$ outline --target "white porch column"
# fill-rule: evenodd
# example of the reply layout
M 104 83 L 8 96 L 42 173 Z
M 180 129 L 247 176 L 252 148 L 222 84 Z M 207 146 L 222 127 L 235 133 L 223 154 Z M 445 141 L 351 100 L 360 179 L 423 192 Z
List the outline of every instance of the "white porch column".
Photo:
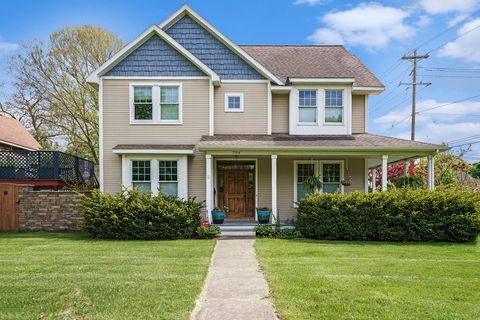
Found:
M 408 177 L 409 174 L 408 173 L 409 161 L 408 160 L 404 160 L 404 176 L 407 177 Z
M 368 164 L 368 160 L 366 157 L 364 160 L 364 191 L 367 195 L 369 192 L 368 174 L 369 172 Z
M 271 155 L 271 171 L 272 169 L 271 176 L 271 180 L 272 186 L 271 184 L 272 198 L 272 209 L 273 221 L 274 223 L 277 219 L 277 209 L 278 211 L 277 204 L 277 155 Z
M 383 155 L 382 158 L 382 191 L 386 191 L 387 190 L 388 172 L 388 155 Z
M 435 186 L 434 177 L 434 156 L 430 155 L 428 157 L 428 184 L 429 190 L 434 190 Z
M 212 172 L 212 156 L 211 154 L 207 154 L 205 155 L 206 161 L 206 204 L 207 216 L 209 223 L 213 223 L 212 222 L 211 212 L 213 208 L 213 192 L 212 183 L 213 179 Z
M 376 188 L 376 183 L 377 173 L 376 175 L 377 171 L 376 168 L 373 168 L 372 171 L 372 192 L 376 192 L 377 191 Z

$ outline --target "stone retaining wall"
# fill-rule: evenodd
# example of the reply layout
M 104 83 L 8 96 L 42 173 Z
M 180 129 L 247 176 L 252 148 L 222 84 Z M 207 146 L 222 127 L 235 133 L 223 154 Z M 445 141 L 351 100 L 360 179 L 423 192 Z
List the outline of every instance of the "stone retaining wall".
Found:
M 48 231 L 59 230 L 77 230 L 81 228 L 84 219 L 83 214 L 74 206 L 80 202 L 80 195 L 71 191 L 54 191 L 50 190 L 38 191 L 33 191 L 33 187 L 21 187 L 19 191 L 19 212 L 20 230 L 44 230 Z

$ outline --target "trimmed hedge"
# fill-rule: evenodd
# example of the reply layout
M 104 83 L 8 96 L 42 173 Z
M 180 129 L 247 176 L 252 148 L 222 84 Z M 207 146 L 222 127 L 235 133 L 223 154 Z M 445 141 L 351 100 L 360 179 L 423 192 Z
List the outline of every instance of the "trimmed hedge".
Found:
M 89 196 L 83 197 L 79 207 L 85 214 L 85 230 L 96 238 L 113 239 L 179 239 L 192 237 L 200 224 L 200 211 L 204 204 L 193 201 L 194 199 L 186 201 L 178 198 L 161 194 L 153 196 L 136 189 L 125 193 L 109 194 L 95 191 Z
M 479 194 L 474 192 L 446 190 L 427 191 L 422 189 L 415 189 L 403 188 L 384 192 L 379 192 L 367 194 L 356 192 L 344 195 L 336 194 L 312 194 L 304 198 L 299 202 L 297 228 L 306 238 L 337 240 L 407 241 L 431 241 L 464 242 L 475 241 L 480 232 L 480 217 L 478 212 Z

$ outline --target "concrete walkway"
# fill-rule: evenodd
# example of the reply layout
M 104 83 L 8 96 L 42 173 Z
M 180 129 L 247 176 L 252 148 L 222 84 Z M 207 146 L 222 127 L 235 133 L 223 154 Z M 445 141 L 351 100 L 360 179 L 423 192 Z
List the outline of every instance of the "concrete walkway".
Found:
M 232 239 L 228 240 L 218 240 L 212 259 L 205 285 L 192 313 L 191 319 L 198 320 L 241 320 L 246 319 L 267 320 L 273 320 L 277 319 L 273 305 L 267 297 L 269 293 L 268 286 L 262 274 L 259 270 L 253 246 L 255 239 Z

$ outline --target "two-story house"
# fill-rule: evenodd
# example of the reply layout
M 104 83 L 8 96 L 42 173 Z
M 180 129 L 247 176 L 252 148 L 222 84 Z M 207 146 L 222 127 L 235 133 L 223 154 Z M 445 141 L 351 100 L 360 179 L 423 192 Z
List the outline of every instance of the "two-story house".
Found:
M 438 145 L 368 134 L 368 97 L 382 92 L 384 87 L 362 62 L 342 46 L 290 45 L 237 45 L 185 4 L 162 23 L 150 27 L 88 77 L 88 82 L 98 86 L 100 111 L 100 183 L 103 191 L 120 192 L 123 187 L 137 187 L 152 193 L 161 192 L 205 201 L 207 218 L 215 205 L 229 207 L 228 219 L 255 220 L 255 207 L 270 207 L 275 218 L 279 214 L 282 221 L 296 216 L 295 202 L 308 192 L 302 182 L 308 176 L 321 176 L 323 183 L 320 191 L 345 193 L 357 190 L 368 192 L 368 170 L 380 166 L 386 169 L 388 163 L 429 155 L 431 172 L 433 168 L 432 155 L 446 148 Z M 387 177 L 383 174 L 382 189 L 386 189 Z M 430 173 L 429 187 L 433 188 L 433 179 Z

